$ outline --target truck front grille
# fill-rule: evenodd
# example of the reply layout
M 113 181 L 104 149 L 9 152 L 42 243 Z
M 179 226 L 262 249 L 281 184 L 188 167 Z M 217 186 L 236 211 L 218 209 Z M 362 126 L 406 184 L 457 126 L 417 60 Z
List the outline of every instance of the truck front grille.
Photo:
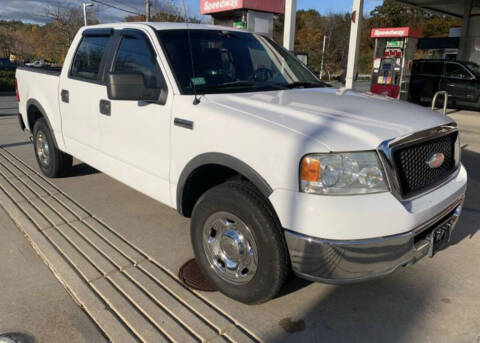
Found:
M 448 178 L 456 170 L 455 152 L 455 148 L 458 132 L 455 131 L 446 135 L 411 145 L 401 147 L 393 151 L 393 157 L 396 168 L 402 195 L 405 199 L 409 197 L 422 192 L 440 183 Z M 439 168 L 431 168 L 427 162 L 435 153 L 440 153 L 444 154 L 444 162 Z

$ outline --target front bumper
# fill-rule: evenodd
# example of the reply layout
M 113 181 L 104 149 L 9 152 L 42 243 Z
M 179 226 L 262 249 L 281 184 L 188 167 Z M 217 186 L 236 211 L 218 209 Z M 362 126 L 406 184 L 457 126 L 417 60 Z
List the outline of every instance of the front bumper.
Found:
M 411 265 L 427 255 L 432 255 L 432 247 L 428 235 L 437 228 L 446 226 L 452 231 L 458 220 L 464 199 L 464 194 L 446 208 L 431 219 L 409 232 L 380 238 L 344 241 L 340 240 L 326 240 L 303 235 L 286 229 L 285 234 L 293 269 L 298 276 L 309 280 L 337 284 L 362 281 L 382 276 L 390 273 L 401 266 Z

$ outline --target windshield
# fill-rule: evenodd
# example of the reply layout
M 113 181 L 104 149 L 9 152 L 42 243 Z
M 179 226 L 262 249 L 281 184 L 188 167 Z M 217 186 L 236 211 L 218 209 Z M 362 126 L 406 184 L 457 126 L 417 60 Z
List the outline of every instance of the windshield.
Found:
M 327 85 L 322 82 L 301 62 L 271 40 L 265 37 L 245 32 L 210 30 L 187 30 L 166 30 L 158 31 L 159 40 L 163 46 L 172 69 L 183 94 L 208 93 L 246 92 L 298 88 L 323 87 Z M 191 52 L 188 46 L 191 41 Z
M 478 77 L 480 77 L 480 66 L 477 64 L 473 62 L 465 62 L 465 64 L 468 68 L 471 71 Z

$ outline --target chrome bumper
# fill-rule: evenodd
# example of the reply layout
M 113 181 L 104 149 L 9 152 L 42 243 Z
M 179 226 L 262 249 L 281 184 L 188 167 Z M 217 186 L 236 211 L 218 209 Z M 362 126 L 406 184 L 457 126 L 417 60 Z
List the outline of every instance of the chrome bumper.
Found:
M 433 256 L 432 247 L 428 238 L 430 233 L 437 228 L 447 226 L 452 231 L 460 215 L 464 198 L 463 195 L 443 211 L 427 222 L 411 231 L 402 234 L 372 239 L 349 241 L 324 240 L 303 235 L 285 229 L 285 234 L 293 270 L 298 276 L 307 280 L 338 284 L 362 281 L 389 274 L 399 267 L 411 265 L 427 255 Z

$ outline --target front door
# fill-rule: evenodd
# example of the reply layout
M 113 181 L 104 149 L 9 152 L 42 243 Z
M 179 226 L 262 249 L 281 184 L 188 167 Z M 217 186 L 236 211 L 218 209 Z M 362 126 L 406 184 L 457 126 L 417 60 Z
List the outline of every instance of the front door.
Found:
M 172 95 L 169 91 L 165 105 L 153 102 L 122 100 L 110 100 L 106 97 L 102 100 L 110 105 L 109 112 L 101 115 L 99 120 L 100 136 L 100 149 L 109 163 L 103 167 L 109 174 L 142 192 L 164 203 L 170 204 L 169 187 L 170 153 L 170 131 Z M 142 73 L 147 86 L 154 87 L 164 86 L 168 90 L 160 65 L 160 61 L 147 32 L 133 29 L 125 29 L 117 32 L 115 36 L 116 46 L 115 52 L 106 67 L 106 75 L 110 72 L 121 73 Z
M 446 62 L 444 76 L 442 79 L 442 83 L 441 88 L 447 91 L 451 100 L 463 102 L 470 102 L 475 101 L 474 97 L 476 96 L 476 86 L 475 81 L 473 76 L 465 67 L 458 63 L 454 62 Z

